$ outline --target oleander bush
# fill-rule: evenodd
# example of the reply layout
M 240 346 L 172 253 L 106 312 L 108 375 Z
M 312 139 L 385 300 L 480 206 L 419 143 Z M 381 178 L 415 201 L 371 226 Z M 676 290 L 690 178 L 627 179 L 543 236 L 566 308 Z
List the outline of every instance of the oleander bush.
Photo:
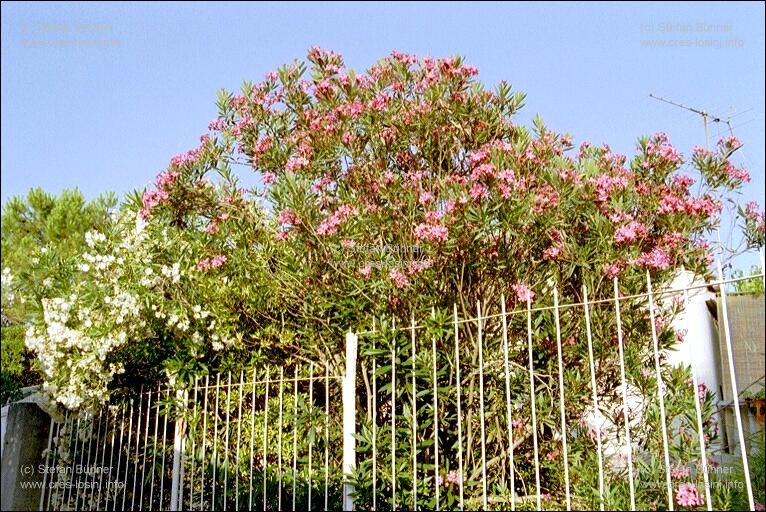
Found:
M 378 330 L 360 338 L 363 376 L 358 395 L 361 404 L 373 404 L 371 360 L 377 360 L 377 410 L 365 417 L 358 442 L 368 451 L 374 417 L 383 453 L 390 453 L 390 398 L 404 405 L 395 413 L 398 444 L 406 450 L 413 392 L 425 404 L 433 403 L 433 360 L 437 359 L 438 406 L 418 409 L 418 449 L 423 458 L 420 506 L 434 507 L 436 480 L 441 480 L 443 504 L 455 505 L 458 480 L 475 501 L 481 468 L 477 442 L 481 406 L 488 413 L 489 483 L 495 506 L 509 506 L 512 491 L 523 506 L 536 506 L 527 348 L 527 305 L 535 309 L 533 329 L 540 462 L 546 506 L 563 507 L 565 488 L 559 412 L 559 349 L 564 365 L 569 474 L 575 506 L 599 506 L 594 439 L 601 434 L 605 442 L 609 506 L 627 507 L 623 421 L 633 428 L 638 506 L 667 507 L 653 337 L 662 353 L 684 339 L 671 323 L 683 307 L 682 297 L 654 297 L 651 312 L 645 292 L 664 290 L 681 268 L 709 277 L 712 255 L 705 238 L 717 227 L 722 208 L 750 176 L 729 160 L 741 144 L 734 136 L 721 139 L 713 151 L 697 147 L 685 158 L 662 133 L 639 138 L 632 157 L 586 142 L 575 147 L 571 136 L 550 130 L 539 117 L 528 127 L 514 122 L 526 96 L 504 82 L 489 90 L 477 80 L 478 70 L 458 58 L 422 58 L 394 52 L 361 74 L 345 68 L 340 54 L 313 47 L 306 58 L 269 73 L 258 83 L 246 82 L 239 93 L 219 92 L 218 112 L 195 148 L 172 158 L 151 189 L 131 194 L 111 220 L 84 235 L 79 253 L 67 257 L 67 271 L 49 277 L 51 285 L 31 296 L 39 310 L 25 336 L 52 407 L 74 411 L 95 411 L 113 392 L 166 380 L 182 388 L 201 375 L 267 363 L 290 368 L 307 361 L 328 362 L 334 374 L 343 372 L 343 332 Z M 701 506 L 696 418 L 689 370 L 668 365 L 661 360 L 676 505 Z M 483 326 L 486 401 L 480 404 L 476 320 L 461 322 L 458 333 L 463 372 L 457 383 L 452 310 L 464 321 L 477 316 L 477 301 L 490 319 Z M 623 297 L 621 316 L 631 406 L 623 412 L 614 304 L 615 280 Z M 749 247 L 763 246 L 763 213 L 753 204 L 739 210 Z M 585 289 L 594 305 L 590 312 L 599 409 L 593 410 L 583 303 Z M 464 388 L 465 470 L 456 474 L 456 386 Z M 370 501 L 371 466 L 362 461 L 355 476 L 360 503 Z M 516 487 L 511 491 L 506 391 L 512 401 Z M 506 303 L 509 375 L 507 391 L 500 303 Z M 703 394 L 706 436 L 715 439 L 711 396 Z M 434 415 L 446 426 L 437 433 L 443 459 L 434 474 Z M 401 489 L 413 485 L 405 450 L 397 470 Z M 414 353 L 406 330 L 413 317 L 423 330 Z M 259 186 L 242 188 L 237 173 L 256 173 Z M 390 386 L 392 349 L 401 386 Z M 552 308 L 554 292 L 560 301 L 560 331 Z M 638 485 L 650 479 L 664 484 L 655 489 Z M 413 364 L 418 384 L 417 392 L 409 384 Z M 387 455 L 381 455 L 379 468 L 391 468 Z

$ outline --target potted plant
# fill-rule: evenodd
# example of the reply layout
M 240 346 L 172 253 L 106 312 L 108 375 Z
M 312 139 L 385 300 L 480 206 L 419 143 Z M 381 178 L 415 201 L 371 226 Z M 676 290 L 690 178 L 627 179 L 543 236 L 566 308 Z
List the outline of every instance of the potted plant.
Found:
M 748 393 L 745 400 L 751 410 L 755 416 L 758 423 L 762 425 L 764 424 L 764 420 L 766 404 L 766 400 L 764 394 L 764 387 L 762 387 L 755 391 Z

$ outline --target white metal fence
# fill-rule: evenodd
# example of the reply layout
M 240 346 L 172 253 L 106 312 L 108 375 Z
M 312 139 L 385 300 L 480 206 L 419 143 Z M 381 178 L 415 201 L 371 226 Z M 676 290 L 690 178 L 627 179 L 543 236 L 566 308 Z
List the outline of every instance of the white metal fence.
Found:
M 333 372 L 327 361 L 284 368 L 260 367 L 248 373 L 208 375 L 182 390 L 166 387 L 132 396 L 94 417 L 68 419 L 52 425 L 46 467 L 57 469 L 46 475 L 40 510 L 218 510 L 349 509 L 544 508 L 548 486 L 541 476 L 551 453 L 543 455 L 541 445 L 559 443 L 557 465 L 563 474 L 563 494 L 567 509 L 586 508 L 591 501 L 573 491 L 569 442 L 588 434 L 581 425 L 571 424 L 572 411 L 599 410 L 603 400 L 597 382 L 604 347 L 612 347 L 619 364 L 619 400 L 623 411 L 629 411 L 629 380 L 655 379 L 657 396 L 643 397 L 660 408 L 663 479 L 657 483 L 667 496 L 663 505 L 672 511 L 675 505 L 668 424 L 655 318 L 657 302 L 672 296 L 688 302 L 690 292 L 701 287 L 720 286 L 723 323 L 728 326 L 726 284 L 719 267 L 718 282 L 672 290 L 655 291 L 647 274 L 646 292 L 623 297 L 615 278 L 612 297 L 590 300 L 584 287 L 581 300 L 563 303 L 554 288 L 552 306 L 533 307 L 529 300 L 508 311 L 504 296 L 492 306 L 500 312 L 489 314 L 482 310 L 493 303 L 476 303 L 476 317 L 460 318 L 456 305 L 442 337 L 426 336 L 426 318 L 417 323 L 414 313 L 407 325 L 392 323 L 346 335 L 345 371 Z M 616 478 L 626 485 L 631 510 L 636 508 L 637 446 L 630 436 L 634 427 L 629 413 L 619 427 L 623 470 L 615 472 L 605 452 L 606 434 L 598 427 L 593 436 L 597 475 L 595 504 L 604 510 L 607 480 Z M 561 318 L 585 322 L 589 404 L 567 404 Z M 650 318 L 654 374 L 627 375 L 622 306 L 645 306 Z M 536 357 L 541 341 L 534 336 L 537 317 L 553 318 L 557 387 L 541 392 Z M 712 511 L 706 442 L 696 373 L 692 364 L 696 444 L 704 480 L 705 506 Z M 616 320 L 616 347 L 597 339 L 590 321 L 598 308 L 611 308 Z M 739 451 L 749 504 L 754 507 L 742 417 L 735 406 Z M 721 342 L 727 345 L 732 390 L 737 388 L 728 327 Z M 510 322 L 527 327 L 525 337 L 511 336 Z M 487 437 L 487 424 L 500 426 L 503 436 Z M 522 458 L 517 451 L 523 443 L 531 444 L 530 456 Z M 540 404 L 545 404 L 553 414 L 540 418 Z M 512 361 L 511 353 L 525 356 L 526 365 Z M 500 501 L 496 491 L 504 485 L 508 496 Z M 488 402 L 504 402 L 504 409 L 490 409 Z M 466 334 L 472 336 L 471 353 L 463 343 Z M 522 398 L 515 384 L 526 380 Z

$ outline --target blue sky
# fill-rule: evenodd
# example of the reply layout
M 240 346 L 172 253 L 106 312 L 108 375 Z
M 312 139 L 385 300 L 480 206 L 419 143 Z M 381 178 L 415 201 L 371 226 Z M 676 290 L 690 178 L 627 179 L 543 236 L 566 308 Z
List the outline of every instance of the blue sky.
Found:
M 314 44 L 342 52 L 348 66 L 362 70 L 393 50 L 435 56 L 462 55 L 480 69 L 480 79 L 490 86 L 503 79 L 529 95 L 518 121 L 525 123 L 539 113 L 551 128 L 574 135 L 575 142 L 609 143 L 614 150 L 632 155 L 637 136 L 663 130 L 687 156 L 695 144 L 704 145 L 704 128 L 698 115 L 649 99 L 649 92 L 727 117 L 745 146 L 734 162 L 746 165 L 754 178 L 743 197 L 764 202 L 764 3 L 597 4 L 455 3 L 378 4 L 364 3 L 224 4 L 16 3 L 2 3 L 2 201 L 38 185 L 53 192 L 77 186 L 89 198 L 107 190 L 122 193 L 147 185 L 175 154 L 193 147 L 215 113 L 215 93 L 218 88 L 237 89 L 243 80 L 260 80 L 266 72 L 303 55 Z M 721 123 L 711 125 L 711 143 L 729 129 Z

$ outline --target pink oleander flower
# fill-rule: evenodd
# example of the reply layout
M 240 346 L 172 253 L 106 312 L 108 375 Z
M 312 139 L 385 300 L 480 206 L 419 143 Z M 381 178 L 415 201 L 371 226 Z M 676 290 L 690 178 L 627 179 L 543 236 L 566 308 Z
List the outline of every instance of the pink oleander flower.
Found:
M 561 253 L 564 247 L 560 244 L 550 246 L 543 251 L 543 258 L 546 260 L 553 260 L 557 258 Z
M 209 132 L 210 131 L 223 131 L 225 127 L 225 121 L 219 118 L 215 119 L 211 120 L 208 125 Z
M 672 263 L 671 257 L 661 248 L 657 247 L 648 252 L 643 253 L 635 260 L 637 264 L 657 270 L 663 270 L 669 268 Z
M 512 421 L 512 428 L 518 430 L 519 430 L 524 428 L 524 422 L 521 420 L 517 419 Z
M 278 224 L 295 224 L 299 222 L 299 218 L 297 214 L 293 209 L 288 208 L 281 211 L 278 217 Z
M 742 146 L 741 142 L 736 136 L 732 135 L 727 137 L 721 137 L 718 141 L 718 146 L 723 149 L 728 150 L 732 150 L 737 149 Z
M 690 469 L 686 466 L 678 466 L 672 470 L 671 474 L 673 479 L 682 479 L 687 478 L 690 474 Z
M 560 455 L 560 450 L 556 449 L 558 450 L 556 450 L 552 452 L 548 452 L 546 455 L 546 459 L 550 461 L 553 461 L 557 459 Z
M 357 209 L 348 205 L 342 205 L 332 215 L 321 222 L 317 229 L 317 234 L 324 236 L 330 236 L 335 234 L 340 226 L 344 223 L 352 216 L 358 213 Z
M 489 198 L 489 192 L 487 188 L 483 185 L 476 182 L 472 187 L 470 193 L 471 197 L 475 200 L 483 200 Z
M 457 485 L 459 486 L 461 482 L 461 475 L 457 472 L 454 470 L 452 470 L 447 473 L 446 478 L 446 483 L 449 485 Z
M 676 500 L 678 505 L 690 507 L 700 506 L 704 504 L 704 500 L 697 489 L 696 485 L 692 483 L 682 483 L 676 492 Z
M 409 284 L 409 280 L 408 280 L 407 276 L 397 269 L 393 269 L 389 274 L 389 277 L 397 288 L 403 288 Z
M 523 302 L 532 301 L 535 295 L 535 293 L 525 284 L 520 282 L 515 284 L 511 288 L 516 294 L 518 301 Z
M 605 276 L 610 279 L 613 279 L 619 275 L 620 271 L 620 266 L 617 264 L 605 264 L 602 271 Z
M 171 160 L 171 164 L 177 167 L 182 166 L 188 163 L 192 163 L 196 162 L 199 157 L 200 153 L 200 148 L 196 148 L 190 150 L 183 154 L 179 154 L 174 156 Z
M 227 256 L 223 255 L 216 255 L 216 256 L 212 258 L 210 262 L 210 266 L 213 268 L 218 268 L 222 266 L 226 263 L 227 259 Z
M 434 195 L 428 191 L 424 191 L 420 193 L 419 198 L 419 202 L 421 205 L 425 205 L 429 203 L 434 200 Z
M 440 224 L 434 224 L 420 223 L 414 230 L 416 238 L 437 243 L 446 241 L 448 239 L 449 231 L 447 227 Z
M 285 165 L 285 172 L 291 173 L 308 165 L 308 160 L 304 157 L 294 157 L 289 158 Z
M 633 221 L 619 228 L 615 233 L 614 239 L 616 243 L 621 244 L 628 243 L 644 237 L 647 235 L 647 228 L 642 222 Z
M 269 184 L 273 183 L 276 179 L 276 174 L 272 172 L 266 172 L 264 173 L 263 174 L 263 180 L 264 184 Z
M 272 142 L 272 138 L 269 136 L 264 136 L 257 141 L 254 147 L 255 154 L 261 155 L 267 151 L 271 146 Z
M 757 501 L 754 503 L 754 507 L 755 511 L 759 512 L 763 512 L 766 508 L 763 503 Z
M 707 386 L 703 383 L 702 383 L 698 385 L 698 396 L 699 400 L 704 400 L 706 396 L 707 390 Z

